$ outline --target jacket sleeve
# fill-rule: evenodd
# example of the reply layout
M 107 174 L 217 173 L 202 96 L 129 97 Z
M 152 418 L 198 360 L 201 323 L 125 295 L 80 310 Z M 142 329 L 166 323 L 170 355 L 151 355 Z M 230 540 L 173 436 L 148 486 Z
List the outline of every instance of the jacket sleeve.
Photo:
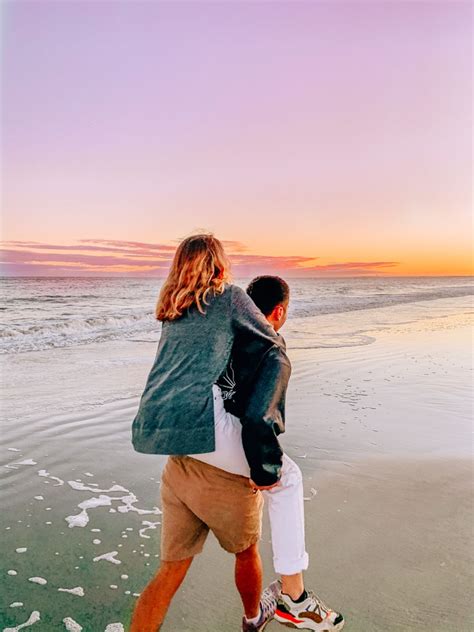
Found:
M 285 400 L 287 387 L 291 371 L 291 365 L 285 353 L 275 346 L 267 352 L 262 360 L 257 372 L 256 377 L 249 391 L 248 402 L 241 419 L 242 427 L 242 442 L 249 465 L 252 479 L 257 485 L 265 486 L 274 484 L 280 479 L 283 453 L 277 437 L 284 429 Z

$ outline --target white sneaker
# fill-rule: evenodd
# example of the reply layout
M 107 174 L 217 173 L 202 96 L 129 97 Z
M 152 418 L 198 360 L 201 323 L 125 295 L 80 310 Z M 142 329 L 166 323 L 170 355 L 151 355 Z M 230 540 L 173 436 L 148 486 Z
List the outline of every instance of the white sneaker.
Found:
M 279 586 L 278 581 L 274 581 L 263 591 L 260 602 L 260 617 L 258 623 L 249 623 L 244 616 L 242 623 L 242 632 L 262 632 L 267 625 L 273 618 L 277 603 L 277 599 L 279 595 Z
M 308 590 L 306 599 L 300 603 L 296 603 L 287 595 L 280 593 L 274 617 L 275 620 L 289 627 L 304 630 L 311 630 L 319 632 L 332 632 L 342 630 L 345 622 L 342 615 L 330 609 L 312 592 Z

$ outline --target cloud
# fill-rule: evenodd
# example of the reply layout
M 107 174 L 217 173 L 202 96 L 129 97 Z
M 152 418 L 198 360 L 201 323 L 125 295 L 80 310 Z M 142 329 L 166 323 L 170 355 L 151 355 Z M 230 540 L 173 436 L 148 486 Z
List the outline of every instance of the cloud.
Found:
M 84 239 L 75 244 L 55 244 L 26 241 L 5 241 L 0 249 L 0 261 L 7 276 L 24 275 L 54 275 L 135 276 L 165 276 L 173 257 L 176 246 L 156 243 L 101 239 Z M 245 277 L 263 273 L 272 274 L 285 274 L 302 277 L 322 275 L 364 275 L 376 273 L 383 274 L 385 270 L 397 266 L 398 262 L 389 261 L 363 262 L 339 262 L 323 265 L 316 264 L 318 257 L 288 256 L 272 256 L 246 253 L 246 245 L 236 241 L 223 242 L 232 262 L 234 277 Z
M 238 241 L 229 241 L 223 240 L 222 242 L 227 252 L 232 253 L 238 253 L 247 251 L 248 249 L 244 244 Z
M 393 267 L 399 265 L 400 262 L 385 262 L 353 262 L 337 263 L 324 265 L 312 266 L 304 269 L 310 271 L 343 271 L 359 269 L 364 270 L 369 270 L 375 268 Z
M 104 247 L 109 246 L 120 250 L 130 248 L 140 251 L 147 251 L 154 252 L 155 250 L 171 252 L 175 251 L 176 247 L 168 244 L 157 244 L 153 243 L 129 241 L 115 240 L 91 239 L 84 239 L 79 241 L 82 243 L 97 244 L 102 244 Z
M 227 252 L 228 253 L 235 253 L 244 252 L 248 250 L 247 246 L 240 241 L 230 240 L 220 240 Z M 176 244 L 180 243 L 189 236 L 200 233 L 205 234 L 209 234 L 209 231 L 203 228 L 198 229 L 189 235 L 173 240 Z

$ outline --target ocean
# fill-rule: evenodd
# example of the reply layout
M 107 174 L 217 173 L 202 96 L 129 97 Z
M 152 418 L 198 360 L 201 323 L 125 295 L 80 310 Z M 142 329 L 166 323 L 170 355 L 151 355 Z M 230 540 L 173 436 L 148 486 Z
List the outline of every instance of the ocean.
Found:
M 0 353 L 17 353 L 103 342 L 109 340 L 130 339 L 156 335 L 160 329 L 152 314 L 162 282 L 157 279 L 112 278 L 36 278 L 2 279 Z M 354 311 L 388 307 L 420 302 L 471 296 L 474 290 L 471 279 L 464 277 L 371 278 L 359 278 L 290 280 L 291 292 L 290 319 L 329 314 L 349 314 Z M 249 280 L 241 279 L 236 283 L 244 287 Z

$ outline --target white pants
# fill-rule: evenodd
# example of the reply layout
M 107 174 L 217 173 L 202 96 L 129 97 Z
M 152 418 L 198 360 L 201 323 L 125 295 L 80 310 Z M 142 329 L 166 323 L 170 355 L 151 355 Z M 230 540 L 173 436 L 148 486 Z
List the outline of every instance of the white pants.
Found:
M 292 575 L 307 569 L 309 560 L 305 547 L 303 487 L 301 469 L 284 453 L 281 478 L 278 486 L 263 492 L 268 508 L 271 531 L 274 567 L 277 574 Z M 214 398 L 215 430 L 216 450 L 210 453 L 192 455 L 192 457 L 232 473 L 250 477 L 250 472 L 243 448 L 241 436 L 242 430 L 240 420 L 225 411 L 220 389 L 215 384 L 213 388 Z

